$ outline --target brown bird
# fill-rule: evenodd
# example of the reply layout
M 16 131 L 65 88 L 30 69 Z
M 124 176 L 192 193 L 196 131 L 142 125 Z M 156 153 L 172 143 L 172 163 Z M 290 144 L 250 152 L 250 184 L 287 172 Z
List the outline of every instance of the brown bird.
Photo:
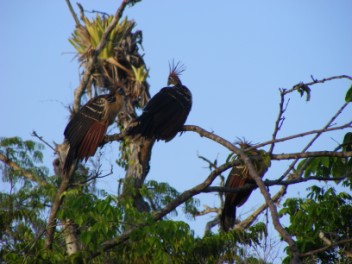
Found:
M 64 164 L 63 169 L 64 173 L 67 173 L 75 162 L 85 159 L 85 160 L 94 155 L 97 149 L 103 142 L 108 126 L 112 124 L 118 113 L 124 106 L 123 89 L 119 87 L 116 91 L 106 95 L 101 95 L 91 99 L 76 113 L 66 127 L 64 133 L 66 141 L 69 143 L 69 149 Z
M 170 72 L 168 78 L 168 85 L 172 86 L 162 88 L 158 93 L 153 96 L 147 104 L 142 113 L 131 126 L 127 131 L 127 135 L 135 136 L 139 135 L 149 139 L 163 140 L 167 142 L 174 138 L 176 135 L 182 128 L 190 112 L 192 104 L 192 96 L 190 91 L 187 87 L 183 85 L 179 77 L 184 70 L 182 66 L 178 63 L 175 65 L 170 66 Z
M 222 230 L 226 232 L 234 226 L 236 218 L 236 207 L 242 206 L 247 200 L 251 194 L 252 190 L 243 190 L 235 193 L 227 192 L 225 195 L 225 201 L 223 209 L 220 218 L 220 223 Z M 234 188 L 239 188 L 244 186 L 247 184 L 256 184 L 254 180 L 250 175 L 247 168 L 242 160 L 240 160 L 240 164 L 232 168 L 226 181 L 225 187 Z M 262 154 L 266 153 L 262 150 L 253 149 L 246 151 L 246 155 L 250 158 L 259 176 L 262 178 L 270 165 L 270 159 L 266 156 Z M 239 144 L 242 149 L 247 149 L 251 147 L 250 143 L 242 142 Z

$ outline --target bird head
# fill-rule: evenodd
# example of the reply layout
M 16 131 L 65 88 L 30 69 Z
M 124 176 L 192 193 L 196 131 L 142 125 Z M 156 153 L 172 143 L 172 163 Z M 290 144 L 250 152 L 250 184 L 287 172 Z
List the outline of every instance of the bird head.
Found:
M 176 86 L 178 85 L 182 85 L 182 83 L 179 77 L 185 70 L 185 68 L 183 64 L 179 62 L 175 63 L 174 61 L 170 64 L 169 65 L 169 73 L 168 80 L 167 84 Z

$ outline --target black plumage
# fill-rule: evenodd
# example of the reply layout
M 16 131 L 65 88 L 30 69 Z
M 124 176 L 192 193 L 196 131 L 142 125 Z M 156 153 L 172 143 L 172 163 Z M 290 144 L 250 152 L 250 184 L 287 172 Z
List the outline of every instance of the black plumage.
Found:
M 131 126 L 128 130 L 126 134 L 133 136 L 139 135 L 148 138 L 152 138 L 158 140 L 164 140 L 167 142 L 174 138 L 176 135 L 182 128 L 190 112 L 192 104 L 192 96 L 190 91 L 187 87 L 183 85 L 179 77 L 183 70 L 181 65 L 177 64 L 170 67 L 170 71 L 167 84 L 172 86 L 162 88 L 147 104 L 142 113 Z
M 72 165 L 78 160 L 88 159 L 89 157 L 94 155 L 98 147 L 102 144 L 108 127 L 115 119 L 117 114 L 124 105 L 124 101 L 122 97 L 123 93 L 122 87 L 117 92 L 106 95 L 101 95 L 91 99 L 76 113 L 66 127 L 64 133 L 66 141 L 69 143 L 69 149 L 64 163 L 63 170 L 64 172 L 68 172 Z

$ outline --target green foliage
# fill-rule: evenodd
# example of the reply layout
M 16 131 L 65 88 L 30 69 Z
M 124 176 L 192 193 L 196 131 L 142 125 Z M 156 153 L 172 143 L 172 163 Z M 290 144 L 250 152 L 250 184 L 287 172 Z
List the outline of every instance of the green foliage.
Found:
M 234 261 L 236 263 L 248 263 L 242 245 L 250 246 L 254 244 L 259 245 L 261 240 L 266 233 L 266 226 L 262 223 L 258 223 L 250 228 L 246 231 L 242 230 L 232 230 L 228 232 L 216 234 L 210 233 L 206 234 L 203 238 L 196 238 L 188 255 L 188 261 L 184 263 L 219 263 L 219 261 L 224 261 L 230 263 Z
M 147 181 L 141 190 L 141 193 L 149 203 L 149 204 L 153 211 L 159 210 L 168 204 L 178 196 L 181 194 L 175 189 L 168 184 L 163 182 L 159 182 L 151 180 L 152 181 Z M 199 205 L 199 199 L 192 198 L 188 200 L 183 204 L 183 211 L 189 218 L 193 218 L 196 214 L 198 212 L 197 208 Z M 177 215 L 177 210 L 173 210 L 173 215 Z
M 352 102 L 352 85 L 351 85 L 346 94 L 345 101 L 348 102 Z
M 1 165 L 3 179 L 9 186 L 10 190 L 7 192 L 0 193 L 0 239 L 2 242 L 0 252 L 0 257 L 12 263 L 30 262 L 31 258 L 39 253 L 42 248 L 43 244 L 42 236 L 44 232 L 46 222 L 44 216 L 47 209 L 46 205 L 50 203 L 50 198 L 54 188 L 50 188 L 46 180 L 50 180 L 48 176 L 48 169 L 39 165 L 42 163 L 43 156 L 42 152 L 43 146 L 33 141 L 25 141 L 18 137 L 2 138 L 0 141 L 0 153 L 6 157 L 8 162 Z
M 185 222 L 168 220 L 169 217 L 157 222 L 153 220 L 152 213 L 141 213 L 134 207 L 132 197 L 118 197 L 101 192 L 99 196 L 89 192 L 81 185 L 72 183 L 71 188 L 66 191 L 64 201 L 57 215 L 58 226 L 52 250 L 45 250 L 44 239 L 48 214 L 54 194 L 57 189 L 57 181 L 52 180 L 47 174 L 47 169 L 35 166 L 42 161 L 43 146 L 31 141 L 24 141 L 19 138 L 1 139 L 0 153 L 9 158 L 18 165 L 18 169 L 14 171 L 2 164 L 7 181 L 16 183 L 19 188 L 15 188 L 10 192 L 0 194 L 1 209 L 0 214 L 0 238 L 3 242 L 0 252 L 2 260 L 9 263 L 87 263 L 92 253 L 99 255 L 88 262 L 97 263 L 112 262 L 131 263 L 215 263 L 219 260 L 235 261 L 241 261 L 245 259 L 241 246 L 246 245 L 257 244 L 266 232 L 265 224 L 258 224 L 245 231 L 236 230 L 229 233 L 215 234 L 208 234 L 203 238 L 196 238 L 193 232 Z M 154 181 L 148 181 L 140 192 L 154 211 L 162 208 L 176 198 L 180 193 L 166 183 L 161 183 Z M 64 224 L 70 221 L 80 242 L 80 251 L 70 256 L 66 255 L 65 234 Z M 126 232 L 130 232 L 129 239 L 124 243 L 120 243 L 115 250 L 104 254 L 99 254 L 105 242 L 117 239 Z M 183 212 L 190 217 L 194 217 L 200 202 L 192 197 L 183 206 Z M 38 175 L 30 177 L 23 174 L 24 170 L 33 173 L 40 171 L 42 183 L 37 185 Z M 77 184 L 83 179 L 79 178 Z M 135 191 L 131 190 L 131 196 Z
M 287 228 L 290 234 L 296 236 L 298 248 L 303 253 L 326 246 L 321 238 L 322 234 L 333 242 L 348 238 L 352 236 L 352 228 L 350 220 L 352 217 L 352 196 L 344 192 L 336 193 L 335 189 L 330 187 L 326 189 L 316 186 L 309 187 L 310 192 L 306 199 L 293 198 L 286 200 L 280 213 L 281 216 L 286 215 L 290 216 L 290 226 Z M 323 263 L 335 263 L 336 260 L 340 260 L 345 258 L 344 254 L 340 255 L 344 248 L 352 245 L 350 242 L 350 245 L 343 245 L 340 247 L 330 248 L 323 252 L 316 254 L 316 257 L 320 259 Z
M 13 137 L 9 138 L 0 138 L 0 154 L 4 155 L 11 161 L 18 165 L 18 169 L 1 164 L 0 168 L 3 172 L 3 180 L 7 181 L 11 180 L 14 185 L 19 179 L 24 179 L 20 176 L 23 176 L 24 171 L 30 174 L 38 180 L 42 179 L 46 176 L 48 172 L 47 168 L 43 167 L 37 166 L 37 164 L 41 164 L 43 160 L 43 155 L 42 151 L 44 147 L 42 144 L 39 144 L 33 141 L 27 140 L 25 141 L 18 137 Z M 24 181 L 24 184 L 29 184 L 29 181 Z
M 309 177 L 314 176 L 324 178 L 336 178 L 336 183 L 340 182 L 342 177 L 342 185 L 351 187 L 352 165 L 352 157 L 345 158 L 335 157 L 315 157 L 302 160 L 297 167 L 297 172 L 302 172 L 304 177 Z M 345 134 L 343 141 L 340 147 L 343 151 L 350 151 L 352 144 L 352 133 L 350 132 Z

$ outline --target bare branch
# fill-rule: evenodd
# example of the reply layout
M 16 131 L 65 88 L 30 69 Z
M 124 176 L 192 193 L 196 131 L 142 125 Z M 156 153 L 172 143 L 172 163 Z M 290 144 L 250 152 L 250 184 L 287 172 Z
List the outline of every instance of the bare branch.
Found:
M 36 137 L 41 141 L 55 152 L 56 152 L 56 149 L 45 140 L 44 140 L 42 136 L 40 136 L 35 132 L 37 131 L 33 131 L 32 134 L 32 136 Z
M 302 84 L 308 86 L 320 83 L 324 83 L 324 82 L 333 80 L 338 79 L 347 79 L 352 81 L 352 77 L 347 75 L 341 75 L 339 76 L 334 76 L 326 78 L 320 79 L 322 80 L 313 79 L 313 81 L 312 82 L 304 83 Z M 298 89 L 296 84 L 293 88 L 284 91 L 284 95 L 292 92 Z
M 293 259 L 291 263 L 301 263 L 299 256 L 299 252 L 296 243 L 285 229 L 284 229 L 279 220 L 279 217 L 276 206 L 270 196 L 269 192 L 268 192 L 264 183 L 261 178 L 258 174 L 253 165 L 250 159 L 242 150 L 238 149 L 236 152 L 244 162 L 251 176 L 254 180 L 259 188 L 267 203 L 271 213 L 273 224 L 275 228 L 282 237 L 284 241 L 288 244 L 293 256 Z
M 70 12 L 75 22 L 77 27 L 80 27 L 81 25 L 76 13 L 75 12 L 70 2 L 70 0 L 66 0 L 66 2 L 68 6 Z
M 288 104 L 288 101 L 285 108 L 284 105 L 285 99 L 284 94 L 284 90 L 281 89 L 280 92 L 280 96 L 279 113 L 277 119 L 275 123 L 274 131 L 272 137 L 272 142 L 270 148 L 268 152 L 269 152 L 271 155 L 274 149 L 278 131 L 280 130 L 285 119 L 283 116 Z
M 332 124 L 329 122 L 329 126 L 326 126 L 322 129 L 309 131 L 286 137 L 268 141 L 258 144 L 253 146 L 253 148 L 258 148 L 274 143 L 282 142 L 290 140 L 297 138 L 306 136 L 314 134 L 317 134 L 316 137 L 321 135 L 322 133 L 329 132 L 337 130 L 341 130 L 352 127 L 352 121 L 343 125 L 334 127 L 328 127 Z M 311 141 L 312 144 L 315 141 Z M 348 104 L 344 104 L 344 106 L 346 105 Z
M 250 226 L 264 210 L 266 210 L 268 206 L 266 202 L 259 207 L 249 216 L 238 224 L 236 224 L 235 228 L 239 228 L 244 229 Z M 287 188 L 287 186 L 283 186 L 272 198 L 273 202 L 276 203 L 279 201 L 286 192 Z
M 336 119 L 342 112 L 348 104 L 349 103 L 344 103 L 342 106 L 336 113 L 328 122 L 321 131 L 322 132 L 318 132 L 306 146 L 302 151 L 302 152 L 306 152 L 315 141 L 319 138 L 322 133 L 328 131 L 330 127 Z M 294 168 L 298 161 L 298 159 L 295 159 L 289 166 L 289 167 L 284 173 L 281 177 L 281 179 L 285 178 L 291 171 Z M 352 123 L 352 122 L 350 122 L 346 124 L 343 126 L 350 127 L 351 127 Z M 301 172 L 303 172 L 303 171 L 308 163 L 307 163 L 301 167 Z
M 347 176 L 339 177 L 326 177 L 312 176 L 304 178 L 299 177 L 294 179 L 283 181 L 279 179 L 275 180 L 266 180 L 263 182 L 265 186 L 278 186 L 276 185 L 288 186 L 294 184 L 310 181 L 314 180 L 319 181 L 340 181 L 345 179 L 349 177 L 351 175 L 345 175 Z M 226 193 L 224 192 L 236 193 L 240 191 L 244 191 L 256 189 L 258 185 L 254 184 L 245 184 L 244 186 L 236 188 L 217 186 L 213 186 L 206 188 L 202 191 L 204 193 L 215 192 L 219 192 Z
M 219 208 L 215 208 L 207 206 L 203 206 L 205 207 L 205 209 L 196 213 L 196 216 L 201 216 L 211 213 L 219 213 L 221 210 Z
M 202 128 L 198 126 L 192 125 L 184 125 L 182 129 L 182 131 L 192 131 L 198 133 L 201 137 L 205 137 L 212 140 L 216 142 L 233 152 L 238 153 L 235 151 L 238 151 L 238 148 L 236 147 L 230 142 L 219 136 L 213 133 L 209 132 Z
M 295 242 L 285 229 L 282 226 L 279 220 L 278 212 L 276 207 L 268 192 L 264 183 L 256 171 L 249 157 L 245 155 L 243 151 L 236 147 L 228 141 L 222 138 L 199 127 L 187 125 L 183 127 L 183 131 L 193 131 L 198 133 L 202 136 L 206 137 L 215 141 L 227 148 L 231 151 L 237 154 L 244 162 L 249 171 L 250 174 L 255 181 L 265 199 L 266 203 L 267 203 L 271 213 L 273 222 L 275 228 L 286 242 L 288 243 L 289 247 L 292 252 L 294 258 L 292 263 L 300 263 L 299 254 L 297 246 Z
M 293 153 L 283 154 L 272 154 L 271 157 L 272 160 L 280 160 L 299 159 L 313 157 L 339 157 L 341 158 L 352 157 L 352 151 L 346 152 L 323 151 L 317 151 L 315 152 Z

